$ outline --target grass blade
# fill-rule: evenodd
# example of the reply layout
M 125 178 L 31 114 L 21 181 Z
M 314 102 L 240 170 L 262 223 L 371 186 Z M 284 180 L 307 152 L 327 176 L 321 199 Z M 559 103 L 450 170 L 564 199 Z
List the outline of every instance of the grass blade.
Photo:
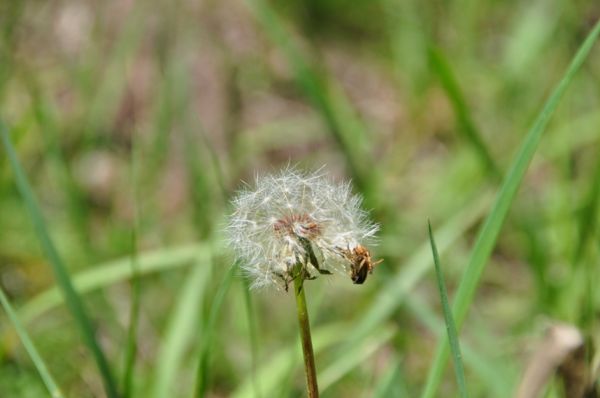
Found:
M 169 323 L 163 344 L 158 355 L 155 376 L 155 383 L 152 396 L 159 398 L 167 397 L 173 394 L 172 386 L 181 364 L 187 343 L 191 341 L 194 334 L 198 329 L 198 320 L 204 297 L 204 293 L 209 280 L 212 267 L 210 253 L 204 253 L 190 271 L 190 275 L 183 289 L 173 315 Z
M 257 374 L 260 381 L 261 391 L 264 397 L 285 396 L 293 396 L 293 394 L 283 395 L 276 392 L 280 389 L 291 369 L 300 371 L 302 360 L 302 355 L 300 345 L 300 338 L 298 337 L 283 345 L 281 349 L 270 354 L 268 360 L 264 361 Z M 348 323 L 337 323 L 321 327 L 316 328 L 313 333 L 313 339 L 315 354 L 316 355 L 339 342 L 340 336 L 344 334 L 350 326 Z M 248 398 L 255 397 L 252 376 L 249 374 L 229 396 L 235 398 Z
M 61 139 L 57 113 L 53 105 L 40 91 L 37 74 L 29 70 L 24 70 L 26 84 L 29 90 L 32 104 L 32 111 L 41 134 L 44 138 L 45 145 L 44 149 L 51 161 L 58 174 L 57 180 L 60 184 L 60 190 L 64 192 L 67 203 L 67 208 L 70 221 L 75 228 L 81 250 L 86 254 L 93 253 L 93 247 L 91 243 L 89 227 L 89 207 L 85 204 L 85 199 L 73 176 L 60 143 Z
M 227 273 L 222 280 L 216 293 L 214 300 L 211 305 L 209 316 L 204 328 L 204 334 L 199 353 L 199 363 L 196 378 L 195 397 L 204 397 L 208 386 L 210 357 L 210 350 L 218 316 L 220 313 L 223 302 L 232 282 L 233 278 L 238 267 L 235 265 L 230 267 Z M 253 386 L 256 386 L 255 375 L 252 375 Z
M 55 381 L 51 375 L 44 361 L 40 355 L 26 330 L 22 324 L 5 294 L 4 290 L 0 286 L 0 301 L 15 329 L 22 343 L 39 373 L 46 387 L 52 398 L 63 398 L 63 394 Z
M 367 129 L 359 120 L 348 101 L 337 87 L 333 87 L 325 75 L 315 67 L 311 65 L 307 57 L 300 51 L 299 46 L 290 39 L 292 35 L 286 31 L 283 23 L 277 13 L 265 0 L 246 0 L 247 4 L 269 37 L 281 50 L 294 74 L 297 86 L 320 114 L 330 133 L 344 154 L 354 181 L 360 191 L 364 193 L 367 201 L 371 199 L 371 187 L 374 182 L 372 176 L 375 168 L 371 167 L 372 159 L 369 149 L 370 144 L 367 138 Z
M 129 324 L 127 332 L 127 339 L 125 349 L 125 355 L 122 382 L 123 397 L 127 398 L 132 396 L 134 388 L 133 383 L 133 378 L 137 351 L 138 347 L 137 342 L 137 334 L 140 309 L 140 294 L 139 267 L 137 254 L 136 232 L 134 228 L 132 235 L 131 273 L 132 277 L 130 285 L 131 297 L 130 306 Z
M 481 162 L 491 174 L 499 179 L 501 176 L 501 172 L 491 155 L 472 119 L 457 80 L 453 73 L 449 64 L 440 49 L 430 45 L 428 50 L 430 62 L 435 73 L 437 74 L 455 113 L 459 127 L 465 138 L 474 149 L 479 157 Z
M 583 307 L 583 313 L 580 325 L 582 330 L 585 330 L 588 336 L 593 336 L 595 324 L 594 319 L 597 312 L 597 299 L 598 268 L 596 261 L 597 257 L 591 255 L 586 263 L 584 272 L 587 283 L 585 287 L 585 297 Z M 587 222 L 582 219 L 581 232 L 581 237 L 587 241 L 582 244 L 580 256 L 586 251 L 585 244 L 589 240 L 597 239 L 598 235 L 598 216 L 600 200 L 600 157 L 597 161 L 596 169 L 593 175 L 594 181 L 592 182 L 588 200 L 583 213 L 591 220 L 596 220 Z M 591 358 L 592 353 L 588 351 L 587 355 Z M 589 350 L 589 346 L 585 347 Z
M 73 284 L 78 292 L 82 294 L 132 278 L 134 274 L 134 270 L 131 257 L 127 257 L 94 266 L 90 269 L 78 273 L 72 276 Z M 206 244 L 195 244 L 166 249 L 162 249 L 137 256 L 138 265 L 137 269 L 138 277 L 155 272 L 187 266 L 202 252 L 210 250 Z M 39 316 L 61 304 L 63 300 L 58 288 L 53 287 L 34 297 L 21 308 L 19 312 L 24 323 L 30 322 Z
M 511 396 L 513 392 L 513 387 L 518 379 L 519 371 L 515 365 L 513 360 L 509 359 L 504 356 L 498 357 L 496 353 L 482 352 L 481 348 L 472 347 L 465 343 L 461 345 L 461 354 L 463 355 L 464 363 L 471 371 L 474 380 L 476 378 L 480 381 L 479 385 L 472 383 L 471 386 L 484 386 L 485 396 L 490 397 L 505 398 Z M 437 315 L 430 307 L 430 304 L 416 294 L 412 294 L 407 300 L 406 305 L 406 310 L 414 316 L 419 322 L 423 326 L 432 332 L 437 339 L 442 339 L 446 336 L 444 320 Z M 490 337 L 487 341 L 492 341 Z
M 137 240 L 138 232 L 139 214 L 137 184 L 137 155 L 135 143 L 135 137 L 133 137 L 131 153 L 131 181 L 133 204 L 133 219 L 131 241 L 131 271 L 132 277 L 130 285 L 130 293 L 131 291 L 129 322 L 125 352 L 124 366 L 122 380 L 123 397 L 128 398 L 132 396 L 134 391 L 134 372 L 137 352 L 138 348 L 137 341 L 137 337 L 138 323 L 140 311 L 140 295 L 141 295 Z
M 447 334 L 453 357 L 456 376 L 458 386 L 461 397 L 466 398 L 468 396 L 465 379 L 461 353 L 457 331 L 450 306 L 446 287 L 444 281 L 439 256 L 435 242 L 430 222 L 428 222 L 428 230 L 431 247 L 433 255 L 434 263 L 438 285 L 446 326 Z
M 600 156 L 596 161 L 596 163 L 590 184 L 590 187 L 579 218 L 579 239 L 575 251 L 573 261 L 574 266 L 578 265 L 582 258 L 589 242 L 593 240 L 598 221 L 598 217 L 600 198 Z
M 570 322 L 577 324 L 580 330 L 584 331 L 588 337 L 594 336 L 596 298 L 597 284 L 597 250 L 591 243 L 597 240 L 598 216 L 600 201 L 600 158 L 598 158 L 593 172 L 588 191 L 579 212 L 577 219 L 578 237 L 572 257 L 572 272 L 567 283 L 560 293 L 562 299 L 560 300 L 561 306 L 559 314 Z
M 242 289 L 243 289 L 245 305 L 247 314 L 249 334 L 251 359 L 251 377 L 253 378 L 255 398 L 261 398 L 260 387 L 256 373 L 258 368 L 258 358 L 259 354 L 258 347 L 258 327 L 251 294 L 250 286 L 250 282 L 248 278 L 243 278 Z
M 363 364 L 392 339 L 398 332 L 395 328 L 387 327 L 379 331 L 368 339 L 362 342 L 362 344 L 355 346 L 350 350 L 339 356 L 329 365 L 319 373 L 319 381 L 320 391 L 322 394 L 351 371 Z
M 431 264 L 429 243 L 424 242 L 394 277 L 384 286 L 373 300 L 373 304 L 360 318 L 358 322 L 347 335 L 347 341 L 342 350 L 346 350 L 368 336 L 382 324 L 406 299 L 410 292 L 425 275 Z M 477 200 L 471 201 L 437 232 L 439 249 L 443 252 L 462 236 L 475 222 L 481 218 L 489 206 L 490 199 L 489 195 L 482 195 Z
M 504 221 L 543 133 L 563 94 L 589 53 L 600 31 L 600 20 L 588 36 L 573 59 L 563 77 L 552 93 L 529 131 L 523 140 L 520 148 L 504 180 L 492 209 L 480 231 L 468 265 L 457 291 L 453 309 L 454 316 L 458 330 L 464 321 L 481 275 L 490 256 Z M 441 380 L 449 352 L 447 341 L 443 340 L 438 343 L 434 360 L 421 397 L 428 398 L 433 397 Z
M 388 366 L 388 370 L 380 377 L 375 387 L 373 395 L 374 398 L 383 398 L 392 396 L 399 397 L 408 397 L 409 395 L 406 386 L 406 382 L 402 373 L 401 363 L 399 359 L 394 359 L 392 363 Z
M 117 388 L 107 360 L 95 336 L 93 327 L 82 301 L 74 287 L 69 274 L 51 239 L 44 220 L 24 171 L 19 162 L 16 152 L 11 143 L 7 130 L 2 122 L 0 122 L 0 134 L 10 163 L 13 169 L 17 185 L 33 224 L 36 233 L 53 272 L 55 279 L 63 294 L 68 307 L 73 317 L 85 343 L 91 351 L 102 378 L 108 398 L 118 397 Z

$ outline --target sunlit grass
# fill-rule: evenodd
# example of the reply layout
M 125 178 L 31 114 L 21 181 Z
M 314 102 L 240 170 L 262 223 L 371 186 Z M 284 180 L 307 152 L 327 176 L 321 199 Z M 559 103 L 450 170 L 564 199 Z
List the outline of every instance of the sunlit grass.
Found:
M 547 101 L 527 134 L 524 138 L 499 192 L 495 202 L 480 231 L 469 261 L 460 284 L 458 288 L 453 306 L 453 312 L 458 329 L 462 326 L 476 290 L 482 273 L 488 261 L 506 217 L 516 194 L 548 123 L 570 83 L 581 66 L 586 59 L 600 32 L 600 21 L 592 31 L 573 58 L 571 64 Z M 447 340 L 443 340 L 439 344 L 422 396 L 427 397 L 433 397 L 440 382 L 449 352 Z
M 249 397 L 292 396 L 303 394 L 302 361 L 294 318 L 291 294 L 252 294 L 220 236 L 230 197 L 242 181 L 250 181 L 256 171 L 272 170 L 291 162 L 312 169 L 324 165 L 337 178 L 351 178 L 383 230 L 372 256 L 385 259 L 362 286 L 318 280 L 306 283 L 320 387 L 324 396 L 459 396 L 459 389 L 448 369 L 449 351 L 442 308 L 425 223 L 431 218 L 458 334 L 468 395 L 504 398 L 516 391 L 526 358 L 548 324 L 558 320 L 576 325 L 588 339 L 598 341 L 598 217 L 600 213 L 599 106 L 596 76 L 598 51 L 591 51 L 592 37 L 580 54 L 566 68 L 594 23 L 592 4 L 480 3 L 361 2 L 342 8 L 333 0 L 297 4 L 258 0 L 239 2 L 136 3 L 119 8 L 109 3 L 41 6 L 12 1 L 0 7 L 0 115 L 8 125 L 0 158 L 0 298 L 8 318 L 0 332 L 0 391 L 4 394 L 36 398 L 44 388 L 71 396 L 226 396 Z M 108 160 L 106 169 L 85 166 L 98 153 Z M 546 388 L 549 396 L 562 397 L 558 382 Z M 598 359 L 588 347 L 589 364 Z

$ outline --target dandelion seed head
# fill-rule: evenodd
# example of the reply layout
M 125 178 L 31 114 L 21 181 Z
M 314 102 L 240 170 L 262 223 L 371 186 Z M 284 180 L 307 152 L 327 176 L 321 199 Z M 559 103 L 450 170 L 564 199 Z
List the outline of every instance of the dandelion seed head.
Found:
M 303 172 L 294 167 L 288 167 L 277 173 L 256 176 L 254 186 L 245 188 L 238 192 L 232 201 L 234 209 L 228 220 L 227 230 L 228 244 L 234 250 L 242 268 L 251 279 L 253 288 L 273 286 L 283 288 L 295 277 L 294 272 L 299 264 L 309 277 L 315 277 L 325 271 L 349 274 L 351 265 L 347 257 L 343 255 L 360 245 L 373 243 L 378 226 L 370 221 L 368 213 L 361 209 L 362 198 L 352 193 L 350 182 L 337 183 L 330 180 L 321 170 L 314 172 Z

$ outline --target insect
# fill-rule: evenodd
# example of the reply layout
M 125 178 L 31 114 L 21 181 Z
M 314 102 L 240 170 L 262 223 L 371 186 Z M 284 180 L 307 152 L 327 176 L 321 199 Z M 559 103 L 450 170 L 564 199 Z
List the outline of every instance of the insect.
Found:
M 354 284 L 362 284 L 366 279 L 368 274 L 372 273 L 374 266 L 382 262 L 382 259 L 373 262 L 369 251 L 367 248 L 359 244 L 347 253 L 346 256 L 351 263 L 351 278 Z

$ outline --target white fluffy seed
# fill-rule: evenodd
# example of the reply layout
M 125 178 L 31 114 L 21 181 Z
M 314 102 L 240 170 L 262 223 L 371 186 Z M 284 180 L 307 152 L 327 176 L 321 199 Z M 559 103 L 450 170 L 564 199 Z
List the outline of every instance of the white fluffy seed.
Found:
M 281 288 L 294 278 L 293 271 L 299 263 L 309 276 L 319 276 L 318 267 L 322 270 L 350 274 L 350 261 L 341 253 L 350 251 L 359 245 L 372 243 L 379 226 L 369 220 L 368 213 L 361 209 L 362 197 L 352 194 L 350 182 L 336 183 L 327 178 L 321 170 L 314 172 L 303 172 L 294 167 L 288 167 L 277 173 L 257 176 L 253 188 L 246 188 L 238 192 L 232 201 L 235 210 L 229 217 L 226 230 L 229 246 L 233 249 L 242 268 L 251 279 L 253 288 L 272 286 Z M 311 260 L 309 249 L 314 253 Z

